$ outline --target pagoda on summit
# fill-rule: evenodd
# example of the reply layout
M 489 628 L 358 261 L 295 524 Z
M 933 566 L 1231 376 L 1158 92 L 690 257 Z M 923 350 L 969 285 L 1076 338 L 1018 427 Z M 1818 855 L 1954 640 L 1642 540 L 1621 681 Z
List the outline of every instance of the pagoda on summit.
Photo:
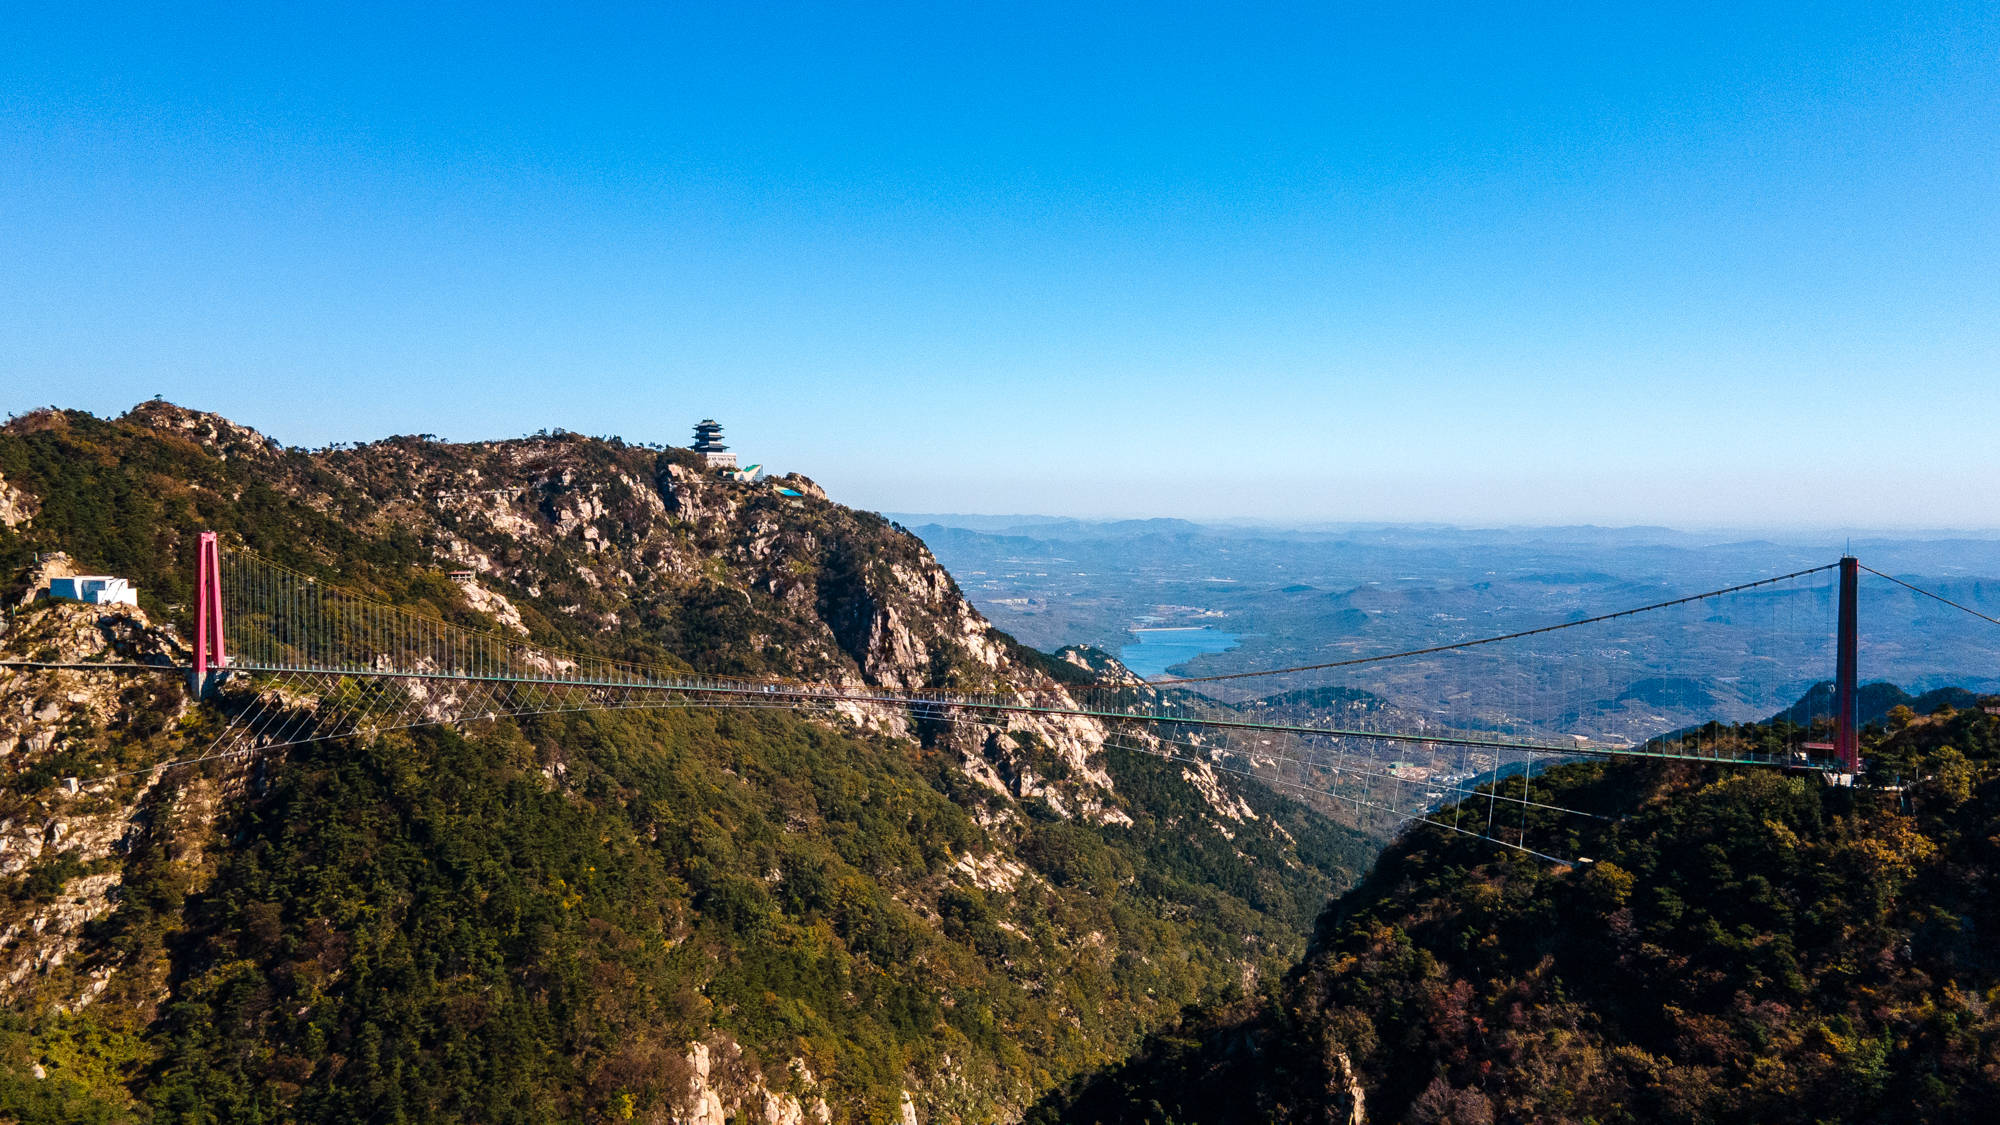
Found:
M 712 419 L 706 419 L 694 426 L 695 439 L 692 449 L 702 460 L 705 467 L 712 469 L 731 470 L 736 467 L 736 457 L 720 440 L 722 433 L 722 426 Z

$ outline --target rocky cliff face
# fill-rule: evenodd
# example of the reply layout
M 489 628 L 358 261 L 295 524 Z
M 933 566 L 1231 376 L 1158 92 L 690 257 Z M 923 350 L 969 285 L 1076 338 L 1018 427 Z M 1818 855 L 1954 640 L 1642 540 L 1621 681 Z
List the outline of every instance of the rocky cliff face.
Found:
M 906 690 L 1027 691 L 1068 705 L 1066 686 L 976 612 L 921 542 L 876 516 L 835 505 L 814 482 L 797 475 L 740 483 L 700 469 L 684 451 L 643 448 L 567 434 L 453 445 L 414 436 L 302 455 L 219 417 L 152 401 L 133 410 L 126 422 L 194 443 L 215 460 L 249 460 L 277 493 L 347 528 L 407 543 L 411 557 L 474 576 L 456 583 L 458 609 L 500 628 L 565 640 L 575 634 L 667 652 L 708 671 L 781 674 L 825 682 Z M 961 753 L 968 776 L 999 793 L 1042 800 L 1063 815 L 1116 824 L 1128 820 L 1100 760 L 1106 730 L 1096 721 L 1060 716 L 1005 716 L 986 726 L 925 731 Z M 849 710 L 857 720 L 894 734 L 912 733 L 905 712 Z M 317 561 L 333 566 L 339 548 L 326 546 Z M 1216 815 L 1236 815 L 1224 802 Z
M 0 475 L 0 526 L 10 530 L 22 527 L 30 522 L 38 508 L 33 498 L 7 482 L 4 477 Z
M 1281 965 L 1323 894 L 1352 876 L 1366 845 L 1249 782 L 1118 750 L 1089 719 L 1023 715 L 984 726 L 915 724 L 904 711 L 856 707 L 822 718 L 550 720 L 451 737 L 317 747 L 302 760 L 239 759 L 160 771 L 156 763 L 201 758 L 230 716 L 190 700 L 177 677 L 0 667 L 0 874 L 14 880 L 0 907 L 0 999 L 31 1020 L 27 1040 L 0 1039 L 0 1113 L 12 1112 L 6 1066 L 39 1069 L 34 1090 L 175 1120 L 192 1104 L 313 1118 L 314 1090 L 390 1089 L 403 1079 L 359 1077 L 398 1028 L 542 1026 L 547 931 L 597 965 L 554 1030 L 535 1031 L 571 1070 L 494 1072 L 465 1090 L 531 1089 L 545 1112 L 592 1119 L 1003 1120 L 1074 1068 L 1114 1056 L 1138 1031 L 1191 999 Z M 1026 651 L 977 615 L 921 543 L 879 517 L 838 506 L 805 477 L 735 483 L 702 471 L 687 453 L 564 434 L 454 445 L 414 436 L 321 451 L 294 450 L 220 417 L 153 401 L 116 421 L 45 411 L 0 429 L 0 575 L 12 573 L 0 656 L 41 661 L 179 663 L 195 530 L 380 598 L 567 649 L 733 675 L 769 675 L 907 690 L 1032 691 L 1059 702 L 1082 681 L 1131 679 L 1102 653 Z M 383 1014 L 362 948 L 419 947 L 449 931 L 438 957 L 470 941 L 497 949 L 480 991 L 438 999 L 422 1018 Z M 393 890 L 443 873 L 434 856 L 495 846 L 485 820 L 539 823 L 522 840 L 568 839 L 572 866 L 495 895 L 540 860 L 501 848 L 479 883 Z M 144 608 L 125 613 L 31 599 L 59 548 L 84 569 L 133 577 Z M 424 1111 L 437 1120 L 505 1117 L 467 1093 Z M 121 1062 L 84 1064 L 77 1026 L 122 1045 Z M 443 790 L 400 766 L 466 755 Z M 540 930 L 487 912 L 504 900 L 548 912 Z M 494 801 L 456 845 L 459 803 Z M 386 875 L 375 857 L 400 846 L 415 866 Z M 416 1038 L 400 1049 L 412 1058 L 455 1057 Z M 810 948 L 819 968 L 777 970 Z M 454 902 L 444 930 L 421 919 Z
M 12 881 L 13 892 L 0 901 L 0 1000 L 61 1012 L 81 1011 L 105 994 L 122 962 L 91 940 L 90 927 L 118 907 L 127 859 L 148 840 L 178 839 L 184 847 L 183 865 L 191 872 L 202 867 L 202 845 L 212 828 L 217 779 L 195 777 L 162 793 L 152 772 L 111 777 L 136 760 L 170 755 L 183 744 L 175 733 L 192 703 L 178 676 L 143 676 L 71 668 L 41 671 L 0 670 L 0 763 L 6 764 L 8 784 L 0 790 L 0 877 Z M 55 602 L 12 614 L 0 631 L 0 656 L 68 664 L 127 662 L 170 664 L 187 656 L 171 631 L 154 627 L 144 612 Z M 163 996 L 163 967 L 155 957 L 122 961 L 128 983 L 155 1003 Z M 38 568 L 41 576 L 71 572 L 67 559 L 57 555 Z

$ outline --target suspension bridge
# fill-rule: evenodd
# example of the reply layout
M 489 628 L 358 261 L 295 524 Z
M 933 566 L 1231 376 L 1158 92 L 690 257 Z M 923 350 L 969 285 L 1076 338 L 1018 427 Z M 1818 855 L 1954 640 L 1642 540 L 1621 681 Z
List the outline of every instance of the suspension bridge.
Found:
M 1397 821 L 1423 821 L 1528 851 L 1526 816 L 1531 808 L 1573 813 L 1535 800 L 1531 785 L 1536 765 L 1556 758 L 1645 759 L 1810 770 L 1847 782 L 1860 773 L 1857 589 L 1864 572 L 1999 626 L 2000 619 L 1862 566 L 1856 557 L 1611 612 L 1388 652 L 1215 675 L 1115 682 L 1000 684 L 985 692 L 903 690 L 869 683 L 710 676 L 540 645 L 523 633 L 470 627 L 375 599 L 244 550 L 224 550 L 215 533 L 200 534 L 192 660 L 183 665 L 91 664 L 84 667 L 186 675 L 195 693 L 223 707 L 228 723 L 201 752 L 138 773 L 320 741 L 436 724 L 470 724 L 561 712 L 667 708 L 780 709 L 840 715 L 864 725 L 948 725 L 1059 738 L 1090 734 L 1102 743 L 1237 774 Z M 1833 683 L 1826 715 L 1788 726 L 1784 740 L 1750 744 L 1723 725 L 1687 724 L 1638 734 L 1607 719 L 1608 667 L 1628 659 L 1654 623 L 1695 610 L 1720 620 L 1715 607 L 1734 600 L 1805 617 L 1789 631 L 1799 645 L 1747 645 L 1746 660 L 1821 659 L 1831 639 L 1831 669 L 1803 668 L 1802 683 Z M 1250 706 L 1218 702 L 1203 687 L 1259 681 L 1320 683 L 1343 676 L 1358 686 L 1329 697 L 1333 706 L 1286 706 L 1283 694 Z M 1442 806 L 1484 803 L 1487 822 L 1471 827 L 1432 816 Z M 1492 831 L 1501 806 L 1520 812 L 1522 829 L 1513 839 Z M 1414 667 L 1419 688 L 1383 686 Z M 1834 612 L 1830 639 L 1815 608 L 1828 600 Z M 1587 635 L 1593 643 L 1553 651 L 1547 646 Z M 1454 676 L 1442 662 L 1482 657 Z M 1665 718 L 1639 707 L 1638 726 Z

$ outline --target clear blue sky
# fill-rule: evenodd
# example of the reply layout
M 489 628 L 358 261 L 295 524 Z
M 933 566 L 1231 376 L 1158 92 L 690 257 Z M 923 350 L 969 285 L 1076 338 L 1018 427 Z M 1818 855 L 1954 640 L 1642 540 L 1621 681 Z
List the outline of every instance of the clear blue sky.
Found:
M 297 445 L 419 431 L 470 439 L 555 427 L 677 443 L 711 414 L 750 458 L 816 475 L 845 501 L 892 510 L 1487 521 L 1995 526 L 2000 505 L 2000 7 L 1965 5 L 1043 5 L 508 7 L 10 5 L 0 16 L 0 410 L 56 403 L 113 414 L 154 393 L 241 419 Z

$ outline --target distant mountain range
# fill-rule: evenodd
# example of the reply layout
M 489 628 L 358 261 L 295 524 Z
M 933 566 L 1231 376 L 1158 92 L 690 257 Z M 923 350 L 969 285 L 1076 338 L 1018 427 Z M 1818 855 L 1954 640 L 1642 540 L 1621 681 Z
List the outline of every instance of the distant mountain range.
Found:
M 1171 528 L 1226 538 L 1244 537 L 1332 539 L 1410 543 L 1466 541 L 1511 543 L 1517 542 L 1609 546 L 1628 545 L 1669 545 L 1691 547 L 1742 545 L 1812 546 L 1830 551 L 1893 552 L 1915 547 L 1986 552 L 1989 559 L 2000 549 L 2000 529 L 1819 529 L 1677 528 L 1649 525 L 1503 525 L 1480 527 L 1421 522 L 1314 522 L 1294 524 L 1270 521 L 1190 520 L 1173 517 L 1102 519 L 1026 514 L 905 513 L 885 511 L 884 516 L 912 529 L 927 525 L 1000 534 L 1088 536 Z
M 1578 526 L 1481 529 L 1383 524 L 1299 528 L 1201 523 L 1175 519 L 1095 521 L 1036 516 L 903 516 L 897 518 L 922 536 L 974 603 L 998 625 L 1040 649 L 1083 642 L 1115 653 L 1133 642 L 1135 626 L 1191 625 L 1235 634 L 1237 648 L 1194 656 L 1169 671 L 1178 674 L 1221 674 L 1402 650 L 1573 620 L 1832 563 L 1849 544 L 1844 537 Z M 1633 738 L 1715 718 L 1743 721 L 1768 716 L 1831 675 L 1831 575 L 1701 604 L 1675 616 L 1593 634 L 1590 660 L 1565 664 L 1567 698 L 1555 699 L 1501 653 L 1483 653 L 1449 667 L 1378 668 L 1344 677 L 1297 676 L 1214 685 L 1213 691 L 1236 700 L 1329 683 L 1373 691 L 1404 707 L 1428 712 L 1472 702 L 1490 723 L 1501 707 L 1531 721 L 1581 720 L 1590 733 Z M 1916 693 L 1952 684 L 1982 691 L 2000 687 L 2000 629 L 1871 576 L 1863 576 L 1862 676 L 1901 683 Z M 1856 537 L 1851 546 L 1873 568 L 1908 578 L 1966 605 L 2000 617 L 2000 538 L 1961 532 L 1943 537 Z M 1514 650 L 1542 662 L 1559 654 L 1553 641 Z M 1441 694 L 1445 672 L 1471 686 Z

